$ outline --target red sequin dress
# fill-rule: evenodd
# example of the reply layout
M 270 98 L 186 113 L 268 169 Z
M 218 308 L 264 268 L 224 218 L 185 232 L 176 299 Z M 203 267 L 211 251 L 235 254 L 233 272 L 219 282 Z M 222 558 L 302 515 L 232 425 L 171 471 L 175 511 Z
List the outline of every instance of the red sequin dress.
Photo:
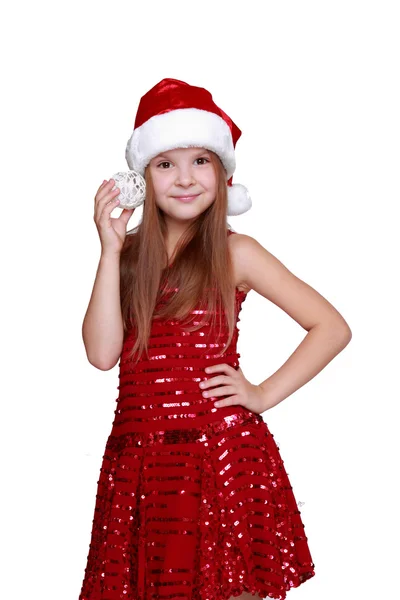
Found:
M 181 330 L 177 321 L 153 319 L 148 359 L 142 358 L 135 367 L 126 359 L 134 341 L 129 333 L 125 340 L 119 364 L 119 395 L 114 420 L 101 465 L 87 565 L 79 600 L 226 600 L 245 591 L 267 598 L 284 599 L 287 591 L 313 577 L 315 572 L 299 510 L 276 443 L 263 418 L 240 405 L 218 408 L 214 407 L 215 397 L 204 398 L 198 382 L 218 374 L 206 375 L 205 366 L 226 363 L 238 370 L 240 356 L 237 352 L 238 328 L 228 349 L 222 357 L 216 359 L 212 332 L 208 325 L 191 334 Z M 246 293 L 236 288 L 237 323 Z

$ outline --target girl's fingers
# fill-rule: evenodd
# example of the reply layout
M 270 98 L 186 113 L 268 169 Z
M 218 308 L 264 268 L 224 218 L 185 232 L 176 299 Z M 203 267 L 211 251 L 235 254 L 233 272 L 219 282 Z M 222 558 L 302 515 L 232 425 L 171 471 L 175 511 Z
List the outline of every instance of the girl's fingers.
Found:
M 120 219 L 123 223 L 127 224 L 128 221 L 133 213 L 135 209 L 136 208 L 131 208 L 133 209 L 123 209 L 119 217 L 117 218 Z
M 103 208 L 111 201 L 112 203 L 120 193 L 120 191 L 117 187 L 115 190 L 111 191 L 114 184 L 109 185 L 109 182 L 96 194 L 95 201 L 95 212 L 102 212 Z
M 116 199 L 118 198 L 113 198 L 107 202 L 102 210 L 108 212 L 109 215 L 114 209 L 114 208 L 118 207 L 119 201 Z
M 114 208 L 115 208 L 119 205 L 115 202 L 115 198 L 110 199 L 106 196 L 101 203 L 98 203 L 95 208 L 94 217 L 95 221 L 99 223 L 105 218 L 107 219 L 110 218 L 110 214 Z
M 99 187 L 96 193 L 96 197 L 97 195 L 103 187 L 107 184 L 107 180 L 104 180 L 100 186 Z
M 103 182 L 98 189 L 98 190 L 95 195 L 95 203 L 101 201 L 107 193 L 111 193 L 110 192 L 114 186 L 115 182 L 112 178 L 111 180 Z

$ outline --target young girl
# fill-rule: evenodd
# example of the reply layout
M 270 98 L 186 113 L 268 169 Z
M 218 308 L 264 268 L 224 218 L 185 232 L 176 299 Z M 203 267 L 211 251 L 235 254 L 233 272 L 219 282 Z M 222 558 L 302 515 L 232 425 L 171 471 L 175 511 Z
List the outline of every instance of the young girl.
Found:
M 94 218 L 101 242 L 101 257 L 91 298 L 83 325 L 83 337 L 89 363 L 102 370 L 112 369 L 119 360 L 119 393 L 111 433 L 107 442 L 98 483 L 90 547 L 80 600 L 219 600 L 259 598 L 285 599 L 287 591 L 313 577 L 315 572 L 301 516 L 278 448 L 261 414 L 281 402 L 321 371 L 352 339 L 348 324 L 329 302 L 291 272 L 252 237 L 235 233 L 227 224 L 227 215 L 242 214 L 252 206 L 245 186 L 231 185 L 235 164 L 234 148 L 242 132 L 214 102 L 209 91 L 172 79 L 164 79 L 140 99 L 134 130 L 126 148 L 128 166 L 145 177 L 146 189 L 142 220 L 135 230 L 125 231 L 134 209 L 124 209 L 118 218 L 110 218 L 120 191 L 113 179 L 103 182 L 95 195 Z M 261 384 L 250 383 L 241 370 L 237 350 L 239 312 L 249 290 L 255 290 L 294 318 L 308 333 L 295 352 L 279 370 Z

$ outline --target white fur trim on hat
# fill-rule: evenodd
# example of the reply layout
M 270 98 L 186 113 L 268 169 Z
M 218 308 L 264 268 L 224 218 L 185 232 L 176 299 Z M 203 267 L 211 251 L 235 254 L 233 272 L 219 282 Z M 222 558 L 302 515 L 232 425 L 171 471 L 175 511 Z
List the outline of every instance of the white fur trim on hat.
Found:
M 142 176 L 150 160 L 162 152 L 177 148 L 192 147 L 202 147 L 215 152 L 220 158 L 226 170 L 228 180 L 233 174 L 236 167 L 235 153 L 230 128 L 224 120 L 214 113 L 196 108 L 178 109 L 152 117 L 134 130 L 127 144 L 125 156 L 130 169 L 139 172 Z

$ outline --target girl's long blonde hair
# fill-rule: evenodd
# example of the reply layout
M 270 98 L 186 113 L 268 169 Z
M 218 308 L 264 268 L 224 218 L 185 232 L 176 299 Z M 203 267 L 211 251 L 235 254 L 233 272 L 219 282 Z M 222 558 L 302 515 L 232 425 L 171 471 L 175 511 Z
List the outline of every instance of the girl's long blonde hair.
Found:
M 120 259 L 120 297 L 125 339 L 132 329 L 136 340 L 127 360 L 132 360 L 138 351 L 136 363 L 144 350 L 148 359 L 148 346 L 153 318 L 184 320 L 189 324 L 191 311 L 196 308 L 207 311 L 198 325 L 184 327 L 184 331 L 195 331 L 208 322 L 208 314 L 212 315 L 210 325 L 214 325 L 219 314 L 219 330 L 221 334 L 221 317 L 225 311 L 229 337 L 221 353 L 229 346 L 233 336 L 236 316 L 235 287 L 232 264 L 228 246 L 227 201 L 226 173 L 218 155 L 210 152 L 217 179 L 217 189 L 215 201 L 190 225 L 179 241 L 174 253 L 175 258 L 172 265 L 168 266 L 168 255 L 165 242 L 166 226 L 163 211 L 157 206 L 149 166 L 145 170 L 146 192 L 142 220 L 135 228 L 127 232 Z

